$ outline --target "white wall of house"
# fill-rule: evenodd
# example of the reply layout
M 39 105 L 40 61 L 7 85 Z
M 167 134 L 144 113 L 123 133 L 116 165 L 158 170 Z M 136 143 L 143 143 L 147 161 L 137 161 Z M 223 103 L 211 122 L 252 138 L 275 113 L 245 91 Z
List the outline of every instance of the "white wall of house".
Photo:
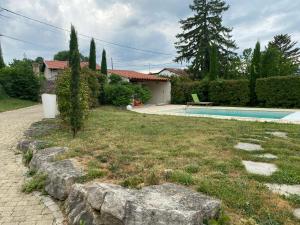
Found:
M 142 81 L 144 82 L 139 82 L 139 83 L 148 87 L 151 92 L 152 97 L 151 98 L 148 103 L 149 104 L 157 104 L 155 105 L 164 104 L 169 104 L 171 101 L 171 85 L 170 81 Z
M 55 80 L 58 74 L 59 70 L 55 69 L 50 69 L 47 67 L 46 66 L 44 74 L 46 79 L 51 81 Z
M 164 76 L 170 77 L 173 76 L 178 76 L 176 74 L 168 70 L 164 70 L 160 72 L 159 75 Z

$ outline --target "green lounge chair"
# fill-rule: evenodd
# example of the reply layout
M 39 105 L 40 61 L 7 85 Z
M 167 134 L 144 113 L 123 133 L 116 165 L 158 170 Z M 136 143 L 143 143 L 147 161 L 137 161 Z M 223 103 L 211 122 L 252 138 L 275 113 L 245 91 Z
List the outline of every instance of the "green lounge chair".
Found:
M 198 105 L 205 106 L 209 106 L 213 105 L 213 102 L 200 102 L 200 101 L 197 94 L 192 94 L 192 96 L 193 102 L 187 102 L 187 106 L 192 105 Z

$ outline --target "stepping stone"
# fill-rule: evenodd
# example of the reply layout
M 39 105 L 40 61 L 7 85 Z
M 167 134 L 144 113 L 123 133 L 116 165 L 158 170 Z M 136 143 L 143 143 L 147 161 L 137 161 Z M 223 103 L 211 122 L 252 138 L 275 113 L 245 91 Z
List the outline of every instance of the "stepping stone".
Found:
M 261 145 L 249 143 L 239 142 L 238 144 L 234 146 L 234 148 L 250 152 L 256 151 L 260 151 L 264 149 L 261 146 Z
M 300 208 L 296 209 L 295 209 L 293 213 L 293 214 L 296 218 L 300 220 Z
M 277 166 L 275 164 L 267 163 L 258 162 L 248 161 L 242 161 L 247 171 L 248 172 L 254 174 L 268 176 L 272 175 L 272 174 L 278 170 Z
M 286 138 L 284 139 L 288 138 L 287 133 L 285 132 L 281 132 L 278 131 L 274 132 L 267 132 L 265 133 L 270 134 L 276 137 L 282 138 Z
M 278 194 L 287 196 L 292 195 L 300 195 L 300 185 L 296 185 L 274 184 L 266 184 L 267 187 L 273 192 Z
M 256 157 L 267 159 L 277 159 L 279 158 L 275 155 L 268 153 L 260 155 L 256 155 Z

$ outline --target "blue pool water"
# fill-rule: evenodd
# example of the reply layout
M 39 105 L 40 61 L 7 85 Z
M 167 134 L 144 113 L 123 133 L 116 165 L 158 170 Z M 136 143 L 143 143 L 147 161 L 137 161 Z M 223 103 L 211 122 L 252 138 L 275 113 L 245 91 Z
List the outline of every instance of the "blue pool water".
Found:
M 189 108 L 185 110 L 181 110 L 180 113 L 194 114 L 209 115 L 223 116 L 238 117 L 252 118 L 269 119 L 281 119 L 288 115 L 292 113 L 292 112 L 269 111 L 248 110 L 244 110 L 226 109 L 221 109 L 201 108 Z

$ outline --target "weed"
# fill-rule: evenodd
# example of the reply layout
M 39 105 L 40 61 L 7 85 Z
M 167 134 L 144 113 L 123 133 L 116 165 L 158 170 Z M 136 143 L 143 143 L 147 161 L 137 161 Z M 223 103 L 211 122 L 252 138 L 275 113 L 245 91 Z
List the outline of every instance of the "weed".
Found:
M 160 183 L 160 179 L 158 171 L 156 171 L 152 170 L 145 178 L 145 182 L 144 180 L 145 185 L 158 185 Z
M 31 150 L 26 151 L 23 155 L 23 161 L 26 166 L 28 166 L 33 156 L 33 151 Z
M 139 185 L 143 183 L 144 179 L 142 177 L 138 176 L 131 176 L 133 177 L 129 177 L 122 181 L 121 184 L 123 187 L 134 188 L 138 188 Z
M 30 193 L 34 191 L 43 191 L 44 189 L 47 177 L 47 175 L 41 173 L 37 173 L 22 186 L 22 191 L 26 193 Z
M 199 166 L 195 164 L 190 164 L 189 166 L 188 164 L 185 168 L 185 171 L 188 173 L 192 174 L 200 172 L 199 171 Z
M 174 171 L 171 175 L 170 179 L 173 183 L 174 182 L 184 185 L 188 185 L 186 186 L 194 184 L 194 181 L 192 176 L 188 173 L 181 171 Z

